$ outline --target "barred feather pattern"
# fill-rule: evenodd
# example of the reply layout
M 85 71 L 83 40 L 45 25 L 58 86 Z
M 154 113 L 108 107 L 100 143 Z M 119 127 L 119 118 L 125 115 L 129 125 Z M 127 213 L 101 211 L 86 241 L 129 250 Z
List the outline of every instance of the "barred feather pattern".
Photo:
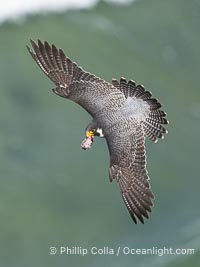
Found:
M 118 182 L 121 192 L 122 197 L 127 208 L 134 222 L 137 223 L 137 218 L 142 223 L 144 223 L 144 218 L 149 218 L 148 212 L 151 212 L 151 208 L 153 204 L 152 200 L 154 196 L 151 190 L 146 168 L 146 157 L 144 139 L 144 135 L 142 127 L 138 122 L 133 119 L 129 119 L 128 125 L 120 125 L 121 128 L 128 127 L 133 127 L 134 129 L 131 135 L 127 136 L 119 135 L 109 136 L 107 139 L 111 159 L 110 164 L 110 168 L 109 172 L 111 181 L 114 179 Z M 117 150 L 114 144 L 117 142 L 118 144 Z M 123 145 L 126 143 L 126 146 Z
M 31 40 L 32 50 L 27 46 L 27 48 L 32 57 L 43 71 L 57 86 L 53 91 L 60 96 L 68 98 L 68 87 L 75 81 L 80 81 L 100 83 L 106 83 L 105 81 L 90 73 L 85 71 L 79 66 L 74 62 L 71 61 L 64 53 L 62 49 L 57 49 L 54 45 L 50 45 L 45 41 L 43 44 L 39 39 L 37 44 Z
M 44 73 L 52 80 L 57 87 L 53 89 L 54 93 L 62 97 L 70 99 L 82 106 L 86 110 L 93 116 L 101 114 L 103 116 L 109 113 L 104 109 L 106 105 L 107 109 L 109 105 L 111 109 L 116 109 L 124 104 L 125 98 L 122 92 L 114 87 L 111 83 L 109 83 L 93 74 L 90 73 L 84 70 L 74 62 L 71 61 L 64 53 L 61 49 L 57 49 L 54 45 L 50 45 L 46 42 L 42 43 L 39 39 L 37 43 L 31 40 L 32 48 L 27 47 L 28 51 Z M 116 101 L 112 101 L 113 98 Z M 105 110 L 105 114 L 103 112 Z
M 32 49 L 27 47 L 29 52 L 44 73 L 54 82 L 57 87 L 52 91 L 62 97 L 71 99 L 80 105 L 92 115 L 95 127 L 102 128 L 107 142 L 110 154 L 110 166 L 109 170 L 110 178 L 110 182 L 114 179 L 118 182 L 123 200 L 134 222 L 137 223 L 137 218 L 144 224 L 144 218 L 148 218 L 148 213 L 153 205 L 152 200 L 154 196 L 151 190 L 146 168 L 146 157 L 144 140 L 146 134 L 151 140 L 156 141 L 157 137 L 161 139 L 166 131 L 162 125 L 169 122 L 165 119 L 166 113 L 160 110 L 161 104 L 155 99 L 150 97 L 153 95 L 141 85 L 137 85 L 133 80 L 127 82 L 125 78 L 121 78 L 119 82 L 114 78 L 111 84 L 93 74 L 85 71 L 79 66 L 68 58 L 61 49 L 57 49 L 54 45 L 50 45 L 46 42 L 42 43 L 39 39 L 37 43 L 31 41 Z M 134 103 L 135 99 L 139 99 L 133 109 L 132 103 Z M 134 111 L 136 116 L 133 116 Z
M 149 113 L 148 115 L 142 123 L 145 135 L 151 140 L 155 142 L 157 142 L 158 138 L 164 139 L 164 134 L 168 133 L 167 132 L 167 130 L 161 125 L 163 124 L 167 124 L 169 123 L 167 119 L 165 118 L 166 114 L 164 111 L 160 110 L 161 106 L 161 105 L 157 99 L 153 98 L 151 98 L 152 94 L 150 91 L 146 91 L 143 85 L 136 85 L 136 84 L 133 80 L 127 81 L 123 76 L 119 81 L 115 79 L 112 79 L 112 84 L 117 88 L 123 92 L 126 98 L 130 97 L 140 99 L 148 103 L 149 107 Z

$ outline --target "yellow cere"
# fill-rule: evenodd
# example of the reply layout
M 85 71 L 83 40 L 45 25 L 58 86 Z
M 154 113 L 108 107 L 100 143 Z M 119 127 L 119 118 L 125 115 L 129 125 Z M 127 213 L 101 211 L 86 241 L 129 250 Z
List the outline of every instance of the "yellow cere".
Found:
M 87 131 L 86 133 L 86 137 L 90 137 L 94 136 L 94 131 L 92 129 L 91 131 Z

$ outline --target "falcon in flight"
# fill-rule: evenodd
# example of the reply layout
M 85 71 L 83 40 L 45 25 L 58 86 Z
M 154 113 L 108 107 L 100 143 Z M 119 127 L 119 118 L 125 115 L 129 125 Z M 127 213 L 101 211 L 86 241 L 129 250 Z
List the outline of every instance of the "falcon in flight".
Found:
M 161 106 L 157 99 L 153 98 L 151 92 L 145 90 L 142 85 L 137 85 L 133 80 L 127 81 L 124 77 L 119 80 L 113 79 L 110 83 L 84 70 L 74 62 L 69 59 L 61 49 L 57 49 L 54 45 L 50 45 L 46 42 L 42 43 L 39 39 L 37 43 L 31 41 L 32 49 L 27 47 L 32 57 L 46 75 L 52 80 L 56 87 L 52 91 L 62 97 L 72 100 L 80 105 L 92 116 L 92 120 L 85 129 L 85 138 L 81 145 L 83 149 L 87 149 L 91 147 L 95 136 L 104 137 L 108 146 L 110 157 L 109 175 L 110 181 L 116 180 L 119 185 L 120 191 L 124 202 L 134 222 L 137 223 L 137 219 L 144 224 L 144 217 L 147 218 L 153 204 L 152 200 L 154 196 L 151 190 L 147 173 L 146 164 L 145 141 L 145 136 L 156 143 L 158 138 L 164 139 L 164 134 L 168 132 L 161 124 L 169 124 L 165 117 L 166 113 L 160 110 Z

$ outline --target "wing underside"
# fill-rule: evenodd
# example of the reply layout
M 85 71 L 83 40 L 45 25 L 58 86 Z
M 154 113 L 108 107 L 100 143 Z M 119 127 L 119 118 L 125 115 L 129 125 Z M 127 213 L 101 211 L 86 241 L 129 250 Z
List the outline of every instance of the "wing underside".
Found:
M 31 41 L 32 49 L 27 47 L 29 52 L 41 69 L 54 83 L 57 87 L 52 91 L 62 97 L 69 98 L 82 106 L 94 117 L 100 122 L 100 125 L 106 126 L 105 136 L 107 141 L 110 153 L 110 169 L 109 171 L 111 180 L 116 179 L 119 185 L 122 197 L 131 216 L 136 224 L 138 219 L 144 224 L 144 217 L 148 218 L 150 212 L 153 205 L 152 200 L 154 196 L 151 190 L 146 168 L 146 159 L 144 137 L 146 136 L 155 141 L 159 138 L 163 138 L 163 134 L 167 132 L 162 125 L 169 122 L 165 119 L 166 113 L 160 110 L 161 105 L 156 99 L 151 98 L 152 94 L 144 89 L 143 85 L 137 85 L 132 81 L 127 81 L 123 77 L 118 81 L 113 79 L 112 84 L 108 83 L 104 80 L 90 73 L 85 71 L 79 66 L 68 58 L 61 49 L 57 49 L 54 45 L 50 45 L 46 42 L 42 43 L 39 39 L 37 43 Z M 130 120 L 121 115 L 121 110 L 126 109 L 126 104 L 129 98 L 136 100 L 144 101 L 145 105 L 148 105 L 148 112 L 146 112 L 143 120 L 138 120 L 132 116 Z M 114 128 L 112 128 L 114 114 L 115 118 Z M 117 124 L 119 118 L 120 124 Z M 99 113 L 101 118 L 99 120 Z
M 93 116 L 95 114 L 105 106 L 111 106 L 113 109 L 123 104 L 125 100 L 123 93 L 111 84 L 100 78 L 84 70 L 74 62 L 69 59 L 64 53 L 61 49 L 56 48 L 55 45 L 50 45 L 46 42 L 42 43 L 39 39 L 38 42 L 31 41 L 32 49 L 27 46 L 28 50 L 32 57 L 44 73 L 53 81 L 56 86 L 53 90 L 54 93 L 62 97 L 67 98 L 72 100 L 80 105 Z
M 135 123 L 130 126 L 133 127 L 133 132 L 130 136 L 116 137 L 116 133 L 113 133 L 112 138 L 107 140 L 111 159 L 110 164 L 110 168 L 109 172 L 111 181 L 114 179 L 118 182 L 120 189 L 122 197 L 131 216 L 134 222 L 137 223 L 137 218 L 144 224 L 144 217 L 148 219 L 148 212 L 151 212 L 151 208 L 153 205 L 152 200 L 154 196 L 150 188 L 149 179 L 146 168 L 146 158 L 145 149 L 143 128 L 139 124 Z

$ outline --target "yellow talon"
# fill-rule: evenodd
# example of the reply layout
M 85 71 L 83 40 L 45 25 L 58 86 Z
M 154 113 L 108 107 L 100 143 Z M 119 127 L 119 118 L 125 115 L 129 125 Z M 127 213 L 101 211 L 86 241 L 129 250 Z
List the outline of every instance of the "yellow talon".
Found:
M 90 137 L 94 136 L 94 130 L 91 130 L 86 132 L 86 137 Z

